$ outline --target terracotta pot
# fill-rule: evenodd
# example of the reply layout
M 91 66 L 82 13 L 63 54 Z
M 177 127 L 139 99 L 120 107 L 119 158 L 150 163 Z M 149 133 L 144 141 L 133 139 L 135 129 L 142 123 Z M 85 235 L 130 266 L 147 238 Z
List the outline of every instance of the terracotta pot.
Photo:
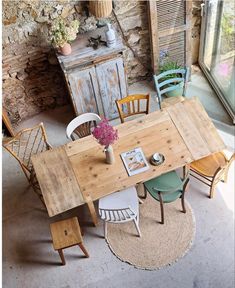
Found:
M 66 55 L 64 56 L 71 54 L 72 51 L 71 46 L 69 43 L 65 43 L 64 46 L 59 48 L 59 52 L 63 55 Z

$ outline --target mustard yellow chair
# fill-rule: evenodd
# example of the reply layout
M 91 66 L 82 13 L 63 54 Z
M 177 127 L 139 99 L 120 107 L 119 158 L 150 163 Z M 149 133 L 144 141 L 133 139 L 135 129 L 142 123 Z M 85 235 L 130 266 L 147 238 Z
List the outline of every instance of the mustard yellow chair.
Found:
M 219 152 L 212 155 L 203 158 L 199 160 L 195 161 L 190 164 L 190 171 L 192 172 L 189 174 L 210 187 L 209 197 L 213 199 L 216 184 L 220 181 L 227 182 L 227 177 L 229 168 L 232 162 L 235 158 L 235 153 L 228 159 L 224 153 L 223 152 Z
M 121 122 L 122 123 L 124 123 L 125 119 L 125 118 L 138 114 L 148 114 L 149 112 L 150 94 L 133 94 L 116 101 L 117 108 Z

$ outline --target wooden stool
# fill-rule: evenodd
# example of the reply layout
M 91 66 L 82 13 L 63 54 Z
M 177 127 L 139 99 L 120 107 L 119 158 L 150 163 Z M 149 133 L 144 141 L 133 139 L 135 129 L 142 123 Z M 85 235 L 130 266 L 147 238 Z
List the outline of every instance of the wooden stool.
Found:
M 81 248 L 86 257 L 89 257 L 89 255 L 82 243 L 82 238 L 80 228 L 77 217 L 72 218 L 56 222 L 50 224 L 50 228 L 53 242 L 53 246 L 55 250 L 57 250 L 61 258 L 63 266 L 64 265 L 66 264 L 65 259 L 63 253 L 63 249 L 77 245 Z

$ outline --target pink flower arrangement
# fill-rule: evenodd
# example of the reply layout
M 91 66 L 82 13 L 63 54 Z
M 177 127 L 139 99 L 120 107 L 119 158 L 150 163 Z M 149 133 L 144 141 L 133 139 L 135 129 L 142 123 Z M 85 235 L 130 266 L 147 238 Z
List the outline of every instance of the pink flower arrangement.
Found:
M 114 129 L 109 123 L 107 119 L 103 119 L 94 129 L 92 133 L 94 137 L 98 140 L 98 143 L 107 147 L 115 142 L 118 138 L 118 133 L 117 129 Z

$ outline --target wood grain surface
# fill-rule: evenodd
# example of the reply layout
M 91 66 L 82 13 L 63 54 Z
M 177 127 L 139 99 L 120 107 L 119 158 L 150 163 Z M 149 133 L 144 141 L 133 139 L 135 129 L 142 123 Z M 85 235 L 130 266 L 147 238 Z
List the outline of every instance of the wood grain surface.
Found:
M 43 196 L 48 212 L 50 217 L 71 209 L 85 203 L 71 165 L 63 147 L 63 146 L 44 152 L 32 156 L 32 161 Z
M 105 163 L 105 157 L 103 149 L 92 136 L 88 136 L 69 143 L 61 147 L 45 152 L 33 157 L 33 163 L 43 194 L 50 217 L 85 203 L 91 205 L 93 201 L 111 193 L 150 179 L 177 168 L 182 167 L 187 164 L 216 152 L 223 150 L 225 146 L 218 133 L 203 107 L 197 99 L 193 98 L 173 105 L 162 110 L 151 113 L 126 122 L 115 127 L 118 131 L 119 138 L 113 146 L 115 157 L 115 163 L 111 165 Z M 149 163 L 149 170 L 133 176 L 129 176 L 125 168 L 121 159 L 120 154 L 137 147 L 141 147 L 147 160 L 156 152 L 162 153 L 165 157 L 165 162 L 159 166 L 153 166 Z
M 71 218 L 56 222 L 50 224 L 50 226 L 53 242 L 53 246 L 55 250 L 62 249 L 75 245 L 82 242 L 82 238 L 80 228 L 77 217 L 72 217 L 74 218 Z

